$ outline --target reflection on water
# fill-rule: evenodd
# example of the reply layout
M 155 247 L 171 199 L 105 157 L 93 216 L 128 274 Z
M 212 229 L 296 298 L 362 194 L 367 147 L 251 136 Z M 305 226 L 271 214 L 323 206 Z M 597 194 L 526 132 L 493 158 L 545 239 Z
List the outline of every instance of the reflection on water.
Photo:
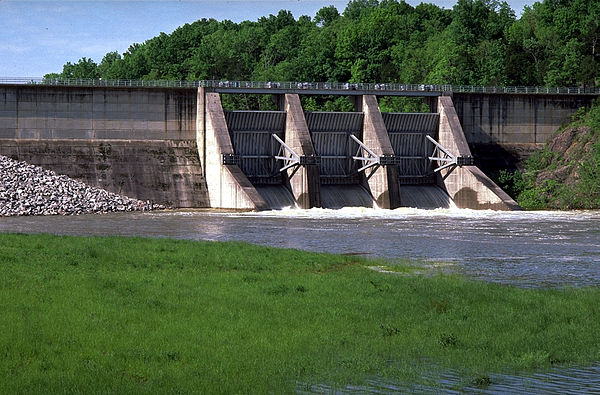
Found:
M 504 212 L 451 209 L 423 210 L 404 208 L 393 210 L 382 210 L 356 207 L 337 210 L 316 209 L 306 210 L 293 209 L 264 212 L 222 212 L 210 210 L 107 214 L 66 217 L 16 217 L 0 218 L 0 232 L 44 232 L 60 234 L 104 235 L 109 234 L 213 240 L 242 240 L 257 244 L 338 253 L 361 253 L 366 255 L 393 259 L 410 258 L 422 259 L 438 266 L 441 261 L 445 268 L 474 278 L 527 287 L 539 287 L 600 285 L 600 212 Z
M 424 377 L 423 382 L 432 384 L 404 384 L 382 379 L 370 380 L 365 386 L 348 386 L 340 388 L 323 385 L 314 385 L 298 384 L 296 392 L 300 394 L 352 394 L 361 393 L 378 394 L 401 393 L 418 393 L 429 394 L 433 393 L 452 394 L 474 393 L 494 395 L 507 394 L 583 394 L 600 393 L 600 364 L 585 368 L 577 367 L 565 367 L 555 368 L 548 371 L 531 374 L 504 375 L 500 374 L 489 374 L 489 385 L 477 385 L 471 380 L 466 380 L 455 371 L 446 371 L 438 377 Z

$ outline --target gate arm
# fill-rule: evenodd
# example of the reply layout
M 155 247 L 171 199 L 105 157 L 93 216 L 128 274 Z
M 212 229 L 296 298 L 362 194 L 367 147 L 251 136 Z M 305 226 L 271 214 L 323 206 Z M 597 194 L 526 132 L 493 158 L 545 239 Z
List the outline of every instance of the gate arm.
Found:
M 275 134 L 272 134 L 272 137 L 278 141 L 281 146 L 278 155 L 275 156 L 275 159 L 282 160 L 284 163 L 284 167 L 280 168 L 280 172 L 292 167 L 300 164 L 300 156 L 294 152 L 294 150 L 290 147 Z M 289 156 L 286 155 L 289 154 Z
M 428 140 L 433 143 L 435 147 L 432 156 L 428 157 L 429 160 L 434 161 L 442 162 L 443 164 L 435 169 L 434 168 L 434 172 L 438 172 L 442 170 L 447 168 L 452 167 L 447 175 L 454 170 L 455 167 L 461 167 L 467 165 L 473 165 L 474 163 L 472 156 L 460 156 L 456 157 L 429 135 L 424 135 Z
M 350 136 L 359 146 L 357 154 L 358 155 L 351 157 L 355 160 L 362 162 L 363 166 L 357 170 L 359 172 L 371 167 L 378 166 L 381 164 L 379 155 L 377 155 L 362 142 L 358 138 L 351 133 Z M 363 155 L 365 151 L 367 154 L 366 156 L 358 156 L 361 149 L 363 150 Z

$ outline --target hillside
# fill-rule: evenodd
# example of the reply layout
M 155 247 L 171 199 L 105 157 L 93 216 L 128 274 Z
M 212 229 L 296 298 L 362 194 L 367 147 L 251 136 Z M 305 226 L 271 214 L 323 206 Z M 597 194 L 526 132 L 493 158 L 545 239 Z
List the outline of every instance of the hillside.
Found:
M 571 123 L 558 131 L 552 139 L 548 141 L 543 150 L 531 156 L 526 162 L 522 172 L 517 172 L 505 178 L 505 187 L 515 195 L 520 205 L 527 209 L 600 209 L 600 101 L 596 101 L 595 105 L 586 112 L 581 109 L 574 117 Z M 508 178 L 512 182 L 506 182 Z

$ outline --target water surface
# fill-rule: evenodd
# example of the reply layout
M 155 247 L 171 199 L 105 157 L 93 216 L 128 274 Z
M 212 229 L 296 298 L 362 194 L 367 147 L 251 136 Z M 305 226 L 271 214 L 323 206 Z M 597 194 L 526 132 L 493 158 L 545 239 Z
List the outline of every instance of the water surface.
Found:
M 422 210 L 406 208 L 387 210 L 363 208 L 347 208 L 338 210 L 317 209 L 305 210 L 292 209 L 262 212 L 226 212 L 210 210 L 153 212 L 147 213 L 119 213 L 81 216 L 17 217 L 0 218 L 0 232 L 37 232 L 78 235 L 132 235 L 203 240 L 241 240 L 257 244 L 335 253 L 351 253 L 391 259 L 422 259 L 432 265 L 479 279 L 527 287 L 544 287 L 600 285 L 600 211 L 564 212 L 508 212 L 453 209 Z

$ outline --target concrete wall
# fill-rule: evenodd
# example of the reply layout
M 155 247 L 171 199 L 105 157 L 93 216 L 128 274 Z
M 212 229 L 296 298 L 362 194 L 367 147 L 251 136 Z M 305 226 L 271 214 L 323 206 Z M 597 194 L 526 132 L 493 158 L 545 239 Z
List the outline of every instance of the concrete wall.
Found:
M 184 140 L 147 140 L 142 142 L 127 140 L 55 140 L 5 140 L 0 140 L 0 154 L 48 169 L 81 181 L 87 184 L 127 196 L 163 204 L 174 207 L 209 207 L 208 197 L 195 142 Z
M 21 86 L 0 85 L 0 138 L 17 139 L 124 139 L 137 140 L 144 139 L 195 140 L 196 91 L 185 89 L 160 89 L 83 87 Z
M 519 94 L 493 94 L 453 93 L 453 99 L 454 105 L 468 143 L 472 145 L 494 143 L 502 146 L 523 145 L 543 145 L 563 123 L 569 122 L 572 114 L 580 107 L 589 106 L 595 96 Z
M 209 205 L 205 182 L 196 146 L 196 90 L 87 87 L 16 86 L 0 85 L 0 154 L 41 166 L 101 188 L 128 196 L 176 207 L 205 207 Z

